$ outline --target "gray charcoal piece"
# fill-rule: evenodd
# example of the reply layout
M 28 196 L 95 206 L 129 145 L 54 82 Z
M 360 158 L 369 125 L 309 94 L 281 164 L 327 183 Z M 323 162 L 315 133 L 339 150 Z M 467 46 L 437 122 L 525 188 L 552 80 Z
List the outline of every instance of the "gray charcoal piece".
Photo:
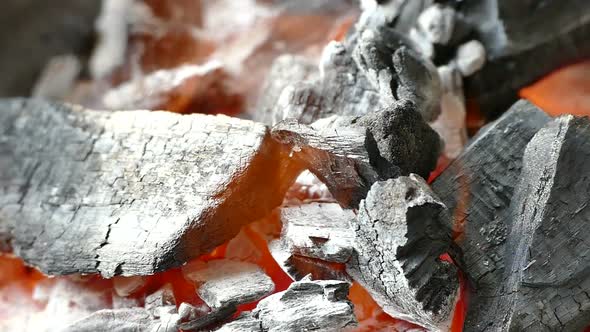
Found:
M 417 24 L 421 31 L 423 31 L 431 43 L 446 45 L 450 41 L 453 36 L 454 26 L 455 26 L 456 14 L 455 10 L 451 7 L 438 4 L 434 4 L 423 11 L 417 19 Z
M 303 162 L 309 170 L 321 180 L 340 204 L 346 207 L 356 207 L 365 196 L 372 183 L 380 179 L 386 179 L 414 173 L 427 177 L 434 168 L 441 149 L 439 136 L 423 120 L 412 103 L 408 101 L 403 101 L 362 117 L 334 117 L 322 119 L 308 126 L 299 123 L 293 119 L 283 121 L 272 128 L 272 136 L 282 143 L 291 145 L 294 156 Z
M 322 281 L 312 281 L 308 278 L 292 283 L 287 290 L 272 295 L 262 300 L 253 311 L 253 316 L 259 320 L 263 331 L 272 332 L 296 332 L 309 330 L 330 331 L 339 331 L 356 326 L 357 322 L 353 310 L 353 305 L 348 300 L 349 283 L 341 281 L 328 280 Z
M 590 248 L 587 240 L 590 236 L 590 211 L 588 207 L 590 199 L 590 177 L 586 176 L 590 171 L 590 120 L 586 117 L 580 118 L 569 115 L 557 118 L 536 134 L 527 146 L 524 154 L 522 170 L 510 207 L 508 236 L 504 258 L 506 267 L 493 297 L 489 297 L 486 307 L 481 306 L 469 311 L 471 316 L 466 326 L 466 331 L 569 331 L 581 331 L 590 324 Z
M 551 119 L 544 112 L 527 101 L 521 100 L 515 104 L 501 118 L 481 129 L 454 162 L 438 176 L 432 184 L 432 188 L 449 210 L 452 216 L 452 225 L 457 233 L 462 234 L 456 241 L 462 252 L 462 257 L 454 257 L 457 262 L 462 262 L 462 269 L 467 275 L 477 290 L 498 283 L 498 278 L 503 272 L 503 259 L 508 226 L 505 222 L 505 216 L 513 196 L 514 189 L 518 182 L 522 165 L 522 156 L 529 141 Z M 473 303 L 477 301 L 474 295 Z
M 484 0 L 480 1 L 464 1 L 458 10 L 466 21 L 475 28 L 477 37 L 482 43 L 487 53 L 486 65 L 482 69 L 466 79 L 466 96 L 478 102 L 481 111 L 490 117 L 499 115 L 518 99 L 518 91 L 560 67 L 588 58 L 590 54 L 590 44 L 587 39 L 590 34 L 590 0 L 552 0 L 531 2 L 508 0 Z
M 168 315 L 157 317 L 151 314 L 148 310 L 141 308 L 126 308 L 122 309 L 105 309 L 97 311 L 79 320 L 60 330 L 62 332 L 84 332 L 111 331 L 115 332 L 124 331 L 167 332 L 174 332 L 178 331 L 178 315 L 173 313 Z
M 351 282 L 352 280 L 345 270 L 345 264 L 330 262 L 324 260 L 293 254 L 288 247 L 284 244 L 282 240 L 275 240 L 269 243 L 269 250 L 273 258 L 285 273 L 293 280 L 298 281 L 303 279 L 309 275 L 314 280 L 338 280 Z
M 459 283 L 457 269 L 454 265 L 439 258 L 442 254 L 453 250 L 452 245 L 451 229 L 448 225 L 448 211 L 431 190 L 423 179 L 413 174 L 408 177 L 401 177 L 375 183 L 360 206 L 357 220 L 355 224 L 356 244 L 352 259 L 347 266 L 347 271 L 352 278 L 366 288 L 376 302 L 391 316 L 417 324 L 433 331 L 448 331 L 458 297 Z
M 263 270 L 255 264 L 225 259 L 213 260 L 203 264 L 203 266 L 185 273 L 185 277 L 197 284 L 197 292 L 200 298 L 210 307 L 214 309 L 250 303 L 256 301 L 273 292 L 274 288 L 274 284 L 271 278 L 265 274 Z
M 255 120 L 272 126 L 281 120 L 283 115 L 281 112 L 275 113 L 275 108 L 281 94 L 286 87 L 291 85 L 295 82 L 304 81 L 312 81 L 317 79 L 319 75 L 319 70 L 317 65 L 305 57 L 287 54 L 278 57 L 273 63 L 261 90 L 262 92 L 256 104 L 253 115 Z
M 406 99 L 411 101 L 415 104 L 418 111 L 426 121 L 433 121 L 440 113 L 440 102 L 442 91 L 439 77 L 435 66 L 424 56 L 413 50 L 419 47 L 395 30 L 385 26 L 372 29 L 366 29 L 360 32 L 359 40 L 353 51 L 353 57 L 357 65 L 367 77 L 371 83 L 379 92 L 384 104 Z
M 251 312 L 244 312 L 233 321 L 229 322 L 225 324 L 220 328 L 214 331 L 217 332 L 263 332 L 262 326 L 260 321 L 256 318 L 252 316 Z
M 178 328 L 183 331 L 190 332 L 210 331 L 214 327 L 218 326 L 223 323 L 227 321 L 235 314 L 237 310 L 236 306 L 232 304 L 224 307 L 213 309 L 209 312 L 203 315 L 194 318 L 184 322 L 178 323 Z
M 273 113 L 276 119 L 282 120 L 289 118 L 294 118 L 305 124 L 309 124 L 319 119 L 334 115 L 353 116 L 359 116 L 377 110 L 381 107 L 381 101 L 379 93 L 369 82 L 363 73 L 357 67 L 352 58 L 350 47 L 342 43 L 333 41 L 324 48 L 319 67 L 320 74 L 319 78 L 295 82 L 284 88 L 276 103 Z
M 0 232 L 4 249 L 7 241 L 15 254 L 47 274 L 99 273 L 106 277 L 117 275 L 147 275 L 181 265 L 190 259 L 210 250 L 235 236 L 242 225 L 261 218 L 281 203 L 282 197 L 296 176 L 300 168 L 291 164 L 284 148 L 274 141 L 264 125 L 225 116 L 182 115 L 165 112 L 131 111 L 95 111 L 37 100 L 11 99 L 0 101 Z M 263 174 L 269 185 L 258 186 L 259 174 Z
M 306 204 L 280 208 L 280 216 L 283 226 L 281 239 L 287 246 L 292 254 L 319 259 L 331 262 L 344 263 L 348 261 L 352 253 L 354 234 L 351 227 L 356 217 L 352 210 L 346 210 L 336 203 L 323 203 L 313 202 Z
M 176 302 L 172 286 L 169 282 L 153 293 L 146 296 L 144 303 L 144 306 L 148 311 L 153 312 L 159 308 L 169 306 L 175 306 Z

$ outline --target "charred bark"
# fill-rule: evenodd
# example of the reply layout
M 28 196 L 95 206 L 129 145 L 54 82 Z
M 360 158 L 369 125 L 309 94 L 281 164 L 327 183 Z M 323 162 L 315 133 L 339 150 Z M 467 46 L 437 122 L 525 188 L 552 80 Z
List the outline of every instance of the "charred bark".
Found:
M 590 170 L 587 158 L 590 153 L 590 121 L 586 118 L 576 118 L 572 116 L 563 116 L 553 121 L 546 127 L 538 132 L 528 145 L 524 155 L 520 182 L 516 188 L 508 217 L 510 224 L 504 260 L 506 267 L 493 297 L 488 300 L 489 307 L 472 314 L 479 324 L 468 327 L 467 331 L 485 329 L 489 331 L 579 331 L 590 325 L 590 247 L 587 242 L 590 232 L 590 212 L 587 208 L 590 197 L 590 180 L 586 175 Z
M 0 103 L 0 231 L 9 240 L 14 253 L 47 274 L 100 273 L 104 276 L 150 274 L 176 266 L 225 242 L 237 234 L 241 226 L 265 215 L 280 203 L 284 194 L 301 169 L 290 162 L 285 149 L 271 139 L 265 126 L 251 122 L 222 116 L 189 115 L 184 116 L 163 112 L 131 111 L 101 112 L 31 100 L 7 100 Z M 265 183 L 258 181 L 264 173 Z

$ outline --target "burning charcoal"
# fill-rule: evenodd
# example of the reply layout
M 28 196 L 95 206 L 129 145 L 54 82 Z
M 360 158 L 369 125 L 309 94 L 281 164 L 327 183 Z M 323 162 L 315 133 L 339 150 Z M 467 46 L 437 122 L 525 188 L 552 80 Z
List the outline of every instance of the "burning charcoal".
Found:
M 452 39 L 455 22 L 455 16 L 456 14 L 454 9 L 440 4 L 434 4 L 422 12 L 418 18 L 417 23 L 419 28 L 423 31 L 430 42 L 434 44 L 440 44 L 445 45 Z
M 240 315 L 237 319 L 231 322 L 225 324 L 219 329 L 215 332 L 263 332 L 260 322 L 257 318 L 253 317 L 250 312 L 245 312 Z
M 476 72 L 480 70 L 484 65 L 486 60 L 486 55 L 485 50 L 483 46 L 478 40 L 473 40 L 459 46 L 457 50 L 456 58 L 455 60 L 458 68 L 463 76 L 467 77 L 472 75 Z
M 311 201 L 334 202 L 335 200 L 325 184 L 320 181 L 315 175 L 308 170 L 304 170 L 298 177 L 293 185 L 287 193 L 283 205 L 287 206 L 300 205 L 307 201 Z
M 440 113 L 441 85 L 439 77 L 436 69 L 432 63 L 406 47 L 402 47 L 395 52 L 393 56 L 393 65 L 398 78 L 396 95 L 398 99 L 406 99 L 412 101 L 416 106 L 425 121 L 431 121 L 437 118 Z
M 481 130 L 464 151 L 433 183 L 432 188 L 452 213 L 455 231 L 460 237 L 456 240 L 463 253 L 462 259 L 455 257 L 457 262 L 463 261 L 463 269 L 478 289 L 494 283 L 502 272 L 504 248 L 507 230 L 503 217 L 512 198 L 514 188 L 518 181 L 525 147 L 534 134 L 549 121 L 549 117 L 540 110 L 525 100 L 517 103 L 499 119 Z
M 483 113 L 492 116 L 505 111 L 518 97 L 518 90 L 562 66 L 590 56 L 590 44 L 587 39 L 590 32 L 590 2 L 581 0 L 553 0 L 538 2 L 532 5 L 521 1 L 487 0 L 487 1 L 462 2 L 459 10 L 465 18 L 475 29 L 487 53 L 487 63 L 482 69 L 466 80 L 466 96 L 477 100 Z
M 261 90 L 263 92 L 260 97 L 255 108 L 257 109 L 254 114 L 255 120 L 268 124 L 273 125 L 282 120 L 282 113 L 275 113 L 276 104 L 283 91 L 286 87 L 291 85 L 295 82 L 302 81 L 308 81 L 317 79 L 318 73 L 317 66 L 303 56 L 284 55 L 279 57 L 274 61 L 269 73 Z
M 196 283 L 198 287 L 197 292 L 200 298 L 203 299 L 208 306 L 215 309 L 254 302 L 271 293 L 274 289 L 274 284 L 270 278 L 256 265 L 250 263 L 235 261 L 225 259 L 223 260 L 214 260 L 207 263 L 188 265 L 183 268 L 183 272 L 186 278 Z
M 315 280 L 340 280 L 350 282 L 351 280 L 345 270 L 345 265 L 341 263 L 336 263 L 292 254 L 286 246 L 281 240 L 276 240 L 269 243 L 269 249 L 272 256 L 277 263 L 286 274 L 294 280 L 300 280 L 309 275 Z
M 130 308 L 126 309 L 101 310 L 81 319 L 70 325 L 60 330 L 66 332 L 76 332 L 115 331 L 147 331 L 174 332 L 178 331 L 177 322 L 177 315 L 169 315 L 169 317 L 153 317 L 147 310 L 140 308 Z
M 100 112 L 31 100 L 14 99 L 0 102 L 0 199 L 0 233 L 8 234 L 15 254 L 49 274 L 98 273 L 108 277 L 115 275 L 146 275 L 177 266 L 229 240 L 239 232 L 241 226 L 264 216 L 281 203 L 284 194 L 302 169 L 288 158 L 289 151 L 272 140 L 265 126 L 248 121 L 221 116 L 192 115 L 184 116 L 163 112 L 132 111 Z M 265 181 L 259 181 L 263 173 Z
M 219 324 L 221 322 L 228 320 L 231 316 L 235 314 L 237 309 L 235 305 L 229 305 L 224 307 L 212 310 L 205 315 L 196 318 L 179 324 L 178 327 L 183 331 L 202 331 L 204 328 Z
M 364 72 L 371 83 L 380 93 L 381 97 L 390 102 L 402 99 L 407 99 L 415 103 L 418 110 L 427 121 L 435 119 L 440 111 L 439 106 L 441 90 L 439 77 L 433 64 L 427 59 L 403 45 L 410 45 L 409 41 L 395 30 L 385 27 L 381 27 L 375 30 L 369 29 L 362 31 L 359 41 L 354 50 L 353 56 L 357 65 Z
M 165 284 L 164 286 L 155 292 L 149 295 L 145 299 L 145 303 L 144 307 L 151 312 L 153 312 L 159 308 L 163 307 L 172 306 L 176 304 L 175 298 L 171 284 Z
M 143 276 L 137 276 L 127 277 L 117 276 L 113 278 L 113 287 L 117 295 L 123 297 L 128 296 L 132 294 L 144 286 L 146 282 L 147 278 Z
M 352 117 L 333 117 L 320 120 L 309 126 L 302 125 L 293 120 L 284 121 L 273 128 L 272 133 L 273 137 L 282 143 L 291 145 L 295 158 L 300 159 L 328 188 L 334 197 L 344 206 L 356 206 L 365 196 L 371 184 L 380 179 L 386 179 L 414 172 L 426 177 L 434 167 L 440 150 L 438 135 L 422 120 L 411 102 L 396 103 L 378 112 L 358 118 Z
M 356 326 L 357 322 L 354 316 L 352 304 L 347 300 L 349 283 L 340 281 L 313 281 L 305 279 L 300 281 L 292 283 L 287 290 L 272 295 L 262 300 L 253 312 L 253 316 L 259 320 L 263 331 L 276 332 L 304 331 L 312 327 L 317 330 L 340 331 L 347 328 Z
M 139 78 L 124 83 L 106 92 L 102 98 L 102 102 L 106 108 L 114 110 L 129 109 L 163 109 L 178 113 L 188 113 L 196 111 L 203 113 L 210 113 L 225 108 L 230 109 L 240 103 L 238 97 L 220 86 L 222 79 L 228 76 L 219 62 L 214 61 L 201 65 L 185 65 L 175 68 L 158 70 Z
M 281 208 L 281 219 L 283 226 L 281 238 L 293 254 L 319 259 L 331 262 L 344 263 L 349 260 L 352 250 L 353 235 L 350 224 L 354 222 L 355 214 L 350 210 L 343 210 L 338 203 L 310 203 L 305 205 Z
M 274 113 L 276 119 L 295 118 L 302 123 L 308 124 L 320 119 L 334 115 L 357 116 L 365 114 L 381 107 L 379 92 L 370 84 L 365 76 L 357 67 L 353 60 L 350 52 L 343 43 L 331 42 L 324 49 L 320 63 L 320 77 L 314 81 L 302 82 L 288 86 L 284 89 L 279 98 Z
M 359 209 L 358 219 L 355 225 L 356 241 L 355 251 L 351 260 L 347 266 L 348 273 L 368 291 L 385 312 L 393 316 L 422 326 L 430 330 L 448 331 L 458 295 L 459 284 L 456 267 L 450 263 L 440 260 L 439 256 L 451 250 L 451 229 L 448 225 L 448 212 L 443 203 L 439 201 L 424 180 L 413 174 L 408 177 L 403 177 L 374 184 Z
M 516 187 L 510 208 L 508 237 L 504 259 L 506 267 L 494 297 L 489 298 L 489 306 L 470 310 L 469 328 L 480 330 L 485 329 L 497 331 L 538 331 L 542 330 L 581 331 L 590 324 L 590 269 L 590 248 L 585 242 L 590 235 L 590 210 L 586 209 L 590 195 L 590 180 L 585 176 L 590 170 L 587 158 L 590 153 L 590 120 L 569 115 L 558 118 L 537 133 L 526 147 L 523 159 L 520 181 Z

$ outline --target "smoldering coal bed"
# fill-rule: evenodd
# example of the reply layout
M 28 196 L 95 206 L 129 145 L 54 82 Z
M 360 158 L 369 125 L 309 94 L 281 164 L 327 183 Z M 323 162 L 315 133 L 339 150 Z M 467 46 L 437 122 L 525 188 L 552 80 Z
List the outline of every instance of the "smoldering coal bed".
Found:
M 590 3 L 580 0 L 531 2 L 492 0 L 469 1 L 279 0 L 105 0 L 91 4 L 62 0 L 51 3 L 6 1 L 0 40 L 6 50 L 0 57 L 4 75 L 0 90 L 0 117 L 0 331 L 583 331 L 590 327 L 590 181 L 587 173 L 590 143 L 589 96 Z

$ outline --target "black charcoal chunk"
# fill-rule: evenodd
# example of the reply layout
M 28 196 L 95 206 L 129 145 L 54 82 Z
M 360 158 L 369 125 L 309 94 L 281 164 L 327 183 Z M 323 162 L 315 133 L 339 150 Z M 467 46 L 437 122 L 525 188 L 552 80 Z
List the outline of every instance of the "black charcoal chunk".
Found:
M 590 121 L 587 117 L 579 118 L 569 115 L 556 119 L 536 134 L 525 149 L 522 170 L 510 207 L 508 235 L 504 258 L 506 267 L 493 297 L 488 298 L 487 308 L 481 306 L 471 310 L 468 331 L 485 329 L 491 331 L 581 331 L 590 324 L 590 245 L 586 242 L 590 235 L 590 212 L 587 208 L 590 200 L 590 179 L 587 175 L 590 171 Z
M 441 148 L 438 135 L 423 120 L 412 103 L 407 100 L 362 117 L 333 117 L 320 120 L 310 126 L 302 125 L 293 119 L 284 121 L 276 125 L 272 131 L 273 137 L 280 142 L 291 146 L 294 157 L 302 161 L 310 171 L 316 175 L 327 187 L 340 204 L 346 207 L 355 207 L 366 196 L 366 192 L 375 181 L 415 173 L 425 177 L 434 169 Z
M 448 211 L 430 189 L 424 180 L 413 174 L 408 177 L 403 177 L 375 183 L 359 208 L 358 219 L 355 225 L 355 251 L 351 260 L 347 266 L 347 272 L 368 291 L 385 312 L 393 316 L 422 326 L 430 330 L 445 331 L 449 328 L 458 295 L 459 284 L 456 266 L 441 260 L 439 256 L 452 250 L 451 230 L 448 226 Z
M 263 86 L 261 95 L 258 100 L 253 115 L 256 121 L 271 125 L 275 124 L 283 119 L 284 115 L 275 108 L 281 94 L 285 88 L 299 81 L 311 81 L 316 80 L 319 75 L 319 71 L 316 65 L 306 58 L 301 56 L 289 55 L 282 55 L 275 60 L 272 65 Z
M 267 128 L 261 124 L 224 116 L 190 115 L 186 116 L 165 112 L 131 111 L 94 111 L 36 100 L 13 99 L 0 101 L 0 239 L 8 239 L 15 254 L 47 274 L 100 273 L 104 276 L 123 275 L 146 275 L 177 266 L 227 241 L 237 234 L 242 225 L 262 217 L 282 202 L 282 196 L 294 179 L 299 169 L 288 161 L 285 149 L 271 139 Z M 264 173 L 270 185 L 260 186 L 258 174 Z M 241 198 L 246 194 L 257 204 L 255 208 Z
M 518 90 L 530 84 L 562 66 L 587 58 L 590 54 L 590 44 L 587 39 L 590 34 L 590 2 L 585 0 L 553 0 L 532 2 L 507 0 L 485 0 L 481 1 L 464 1 L 459 10 L 467 21 L 476 29 L 478 39 L 482 42 L 487 53 L 487 61 L 483 69 L 466 79 L 466 97 L 477 100 L 483 113 L 490 116 L 495 116 L 506 110 L 518 97 Z
M 353 312 L 353 306 L 348 300 L 349 283 L 341 281 L 328 280 L 324 281 L 313 281 L 305 279 L 300 281 L 292 283 L 287 290 L 272 295 L 262 300 L 253 312 L 253 316 L 259 320 L 263 331 L 274 332 L 295 332 L 308 330 L 339 331 L 356 326 L 357 322 Z
M 503 270 L 503 258 L 508 226 L 505 222 L 505 217 L 520 175 L 524 150 L 530 139 L 551 119 L 542 111 L 525 100 L 518 102 L 498 120 L 481 129 L 454 162 L 438 176 L 431 186 L 452 214 L 452 226 L 459 237 L 455 240 L 463 253 L 463 257 L 454 257 L 457 262 L 462 262 L 462 268 L 467 274 L 475 288 L 483 288 L 496 283 Z

